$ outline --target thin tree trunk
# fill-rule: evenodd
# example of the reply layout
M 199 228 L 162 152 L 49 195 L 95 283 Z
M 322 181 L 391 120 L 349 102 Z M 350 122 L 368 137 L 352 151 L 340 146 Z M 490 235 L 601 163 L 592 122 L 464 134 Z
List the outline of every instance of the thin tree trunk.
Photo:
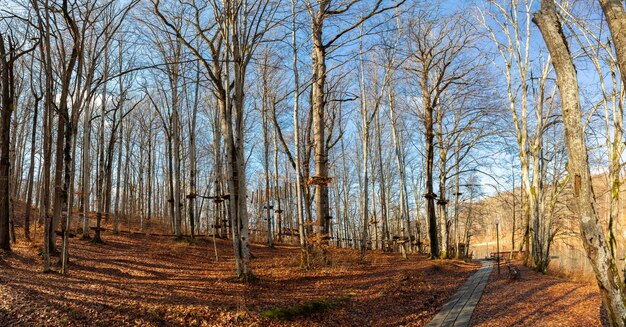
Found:
M 180 138 L 180 122 L 178 108 L 179 105 L 177 87 L 178 85 L 177 76 L 172 83 L 173 90 L 172 99 L 172 126 L 171 130 L 172 142 L 172 146 L 170 154 L 173 158 L 173 170 L 172 174 L 173 182 L 173 203 L 172 203 L 174 211 L 174 232 L 177 238 L 181 239 L 181 226 L 182 222 L 181 209 L 181 166 L 180 149 L 181 145 Z
M 262 103 L 261 114 L 263 134 L 263 152 L 264 188 L 263 196 L 264 202 L 263 206 L 265 213 L 265 218 L 267 222 L 267 240 L 268 246 L 273 246 L 272 230 L 271 203 L 272 199 L 271 194 L 269 164 L 269 116 L 269 97 L 268 72 L 268 62 L 267 62 L 269 54 L 266 52 L 264 55 L 264 65 L 262 69 Z M 261 208 L 261 203 L 258 204 Z
M 196 126 L 199 97 L 200 64 L 198 62 L 196 66 L 196 83 L 194 97 L 193 109 L 189 135 L 189 149 L 190 153 L 189 164 L 189 177 L 190 189 L 188 199 L 190 230 L 191 228 L 191 238 L 194 238 L 196 214 L 196 195 L 197 191 L 196 182 L 197 177 L 196 176 L 197 163 L 196 154 Z M 201 211 L 197 212 L 200 216 Z
M 388 94 L 390 119 L 392 132 L 392 136 L 394 147 L 394 152 L 399 175 L 400 203 L 400 217 L 403 227 L 401 227 L 402 231 L 402 237 L 404 238 L 406 233 L 411 240 L 412 234 L 410 224 L 410 219 L 408 211 L 408 194 L 406 186 L 407 181 L 406 180 L 405 167 L 403 163 L 400 139 L 397 126 L 397 122 L 395 102 L 395 96 L 394 89 L 390 86 Z M 406 259 L 406 244 L 401 245 L 402 256 Z
M 387 182 L 383 169 L 384 168 L 382 150 L 382 128 L 379 113 L 376 113 L 376 117 L 377 141 L 378 162 L 380 191 L 380 206 L 381 208 L 380 221 L 376 220 L 377 222 L 376 227 L 380 222 L 381 226 L 381 240 L 382 238 L 381 247 L 383 250 L 387 250 L 390 240 L 388 225 L 388 217 L 387 212 L 388 208 L 386 186 Z M 403 194 L 401 190 L 401 207 L 405 206 L 402 198 Z M 399 187 L 402 188 L 402 183 Z
M 457 259 L 461 257 L 462 254 L 460 250 L 459 215 L 459 207 L 460 187 L 460 174 L 459 172 L 460 168 L 459 164 L 460 164 L 458 147 L 457 145 L 457 150 L 455 154 L 455 188 L 454 199 L 455 203 L 454 212 L 454 222 L 455 244 L 455 256 Z M 513 247 L 511 251 L 513 251 Z M 457 142 L 458 145 L 458 139 Z
M 119 218 L 120 214 L 119 210 L 120 202 L 120 189 L 122 185 L 120 178 L 122 164 L 123 146 L 123 135 L 124 125 L 123 121 L 120 121 L 119 140 L 119 150 L 116 171 L 116 179 L 117 185 L 116 190 L 114 214 L 113 229 L 113 234 L 119 234 Z M 129 160 L 128 156 L 128 152 L 126 152 L 127 157 L 126 164 Z
M 292 18 L 291 24 L 292 32 L 291 44 L 293 52 L 292 65 L 295 83 L 295 87 L 293 101 L 294 144 L 294 153 L 296 169 L 296 213 L 298 226 L 301 255 L 300 266 L 303 268 L 309 268 L 309 253 L 306 238 L 306 233 L 303 209 L 304 205 L 303 196 L 308 197 L 308 192 L 303 192 L 303 186 L 301 161 L 300 146 L 299 107 L 299 98 L 300 86 L 298 65 L 298 57 L 296 36 L 297 32 L 296 27 L 296 0 L 291 0 L 292 8 L 291 14 Z
M 103 83 L 102 98 L 98 143 L 98 170 L 96 190 L 97 199 L 96 227 L 93 242 L 96 243 L 102 243 L 101 234 L 101 227 L 102 213 L 104 209 L 105 195 L 105 189 L 104 185 L 105 175 L 105 156 L 104 152 L 105 144 L 105 124 L 107 109 L 107 84 L 109 65 L 108 45 L 105 44 L 103 57 L 104 59 L 103 75 L 104 85 Z M 108 33 L 105 33 L 105 39 L 108 39 Z
M 90 211 L 90 205 L 91 183 L 90 181 L 91 173 L 91 109 L 88 105 L 84 114 L 83 129 L 82 165 L 82 188 L 81 192 L 82 204 L 81 217 L 83 222 L 82 231 L 82 239 L 90 239 L 89 229 L 90 225 L 90 221 L 88 216 Z
M 64 147 L 64 132 L 66 128 L 66 122 L 59 112 L 57 115 L 57 127 L 55 157 L 55 172 L 54 179 L 55 185 L 53 207 L 53 214 L 51 228 L 48 235 L 50 239 L 50 252 L 55 255 L 59 253 L 56 246 L 56 232 L 61 221 L 62 202 L 63 182 Z
M 440 255 L 438 243 L 438 239 L 437 218 L 435 212 L 435 201 L 436 195 L 433 189 L 433 172 L 434 150 L 433 119 L 433 108 L 428 104 L 425 109 L 425 114 L 426 116 L 424 121 L 426 137 L 426 192 L 425 196 L 426 200 L 426 211 L 428 219 L 430 246 L 430 259 L 439 258 Z M 430 97 L 427 91 L 423 91 L 426 94 L 424 103 L 430 103 Z
M 509 260 L 513 260 L 513 251 L 515 248 L 515 244 L 516 222 L 516 208 L 515 179 L 515 175 L 513 171 L 512 170 L 512 223 L 511 244 L 511 250 L 509 258 Z M 513 170 L 513 166 L 512 169 Z
M 27 240 L 31 239 L 30 238 L 30 222 L 32 207 L 32 197 L 33 193 L 34 173 L 35 161 L 36 145 L 36 141 L 38 114 L 38 109 L 41 98 L 34 94 L 35 102 L 33 108 L 33 122 L 31 134 L 30 153 L 30 163 L 28 175 L 27 189 L 26 210 L 24 220 L 24 235 Z
M 363 180 L 360 187 L 361 193 L 361 224 L 360 247 L 360 260 L 363 261 L 367 248 L 367 243 L 369 220 L 369 174 L 370 130 L 370 122 L 367 104 L 367 100 L 365 88 L 365 73 L 362 42 L 362 33 L 361 33 L 359 54 L 360 62 L 360 80 L 359 82 L 361 99 L 360 103 L 361 107 L 362 159 L 362 168 Z
M 275 200 L 275 206 L 274 210 L 276 217 L 276 233 L 278 241 L 282 243 L 282 230 L 283 226 L 282 217 L 283 210 L 281 205 L 281 201 L 282 193 L 280 192 L 280 188 L 278 172 L 278 143 L 277 128 L 278 127 L 274 126 L 273 133 L 274 163 L 274 178 Z M 284 186 L 286 188 L 286 182 Z

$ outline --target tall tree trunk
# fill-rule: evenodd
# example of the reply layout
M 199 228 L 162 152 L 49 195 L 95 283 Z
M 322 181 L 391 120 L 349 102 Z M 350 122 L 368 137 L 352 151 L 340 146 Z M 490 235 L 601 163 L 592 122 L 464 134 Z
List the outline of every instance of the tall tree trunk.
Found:
M 234 195 L 234 201 L 236 206 L 237 222 L 233 228 L 238 228 L 238 250 L 241 254 L 241 274 L 239 274 L 240 279 L 247 281 L 255 278 L 252 271 L 250 260 L 251 258 L 249 244 L 249 227 L 247 203 L 246 166 L 246 162 L 244 154 L 244 132 L 245 128 L 244 121 L 244 105 L 246 65 L 242 61 L 241 53 L 238 48 L 240 45 L 236 27 L 238 16 L 233 17 L 232 25 L 234 42 L 233 41 L 234 57 L 233 102 L 235 114 L 234 119 L 236 131 L 236 140 L 234 132 L 231 127 L 231 134 L 233 137 L 233 144 L 232 153 L 234 153 L 233 172 L 233 177 L 234 181 L 237 185 Z M 231 192 L 231 202 L 233 195 Z
M 124 161 L 123 172 L 123 193 L 121 201 L 121 210 L 122 212 L 121 217 L 124 217 L 127 223 L 127 228 L 130 234 L 131 228 L 131 218 L 133 211 L 128 208 L 133 206 L 130 205 L 132 193 L 132 181 L 130 161 L 132 160 L 131 147 L 132 130 L 128 129 L 126 132 L 126 135 L 121 134 L 118 136 L 122 139 L 120 145 L 120 146 L 124 145 L 126 160 Z M 120 151 L 122 150 L 120 147 Z
M 527 199 L 525 195 L 525 189 L 522 181 L 522 185 L 520 185 L 520 201 L 521 201 L 520 205 L 522 212 L 522 216 L 520 217 L 522 220 L 522 239 L 519 248 L 520 253 L 524 253 L 523 264 L 527 265 L 529 257 L 530 226 L 529 216 L 526 205 Z
M 265 213 L 265 217 L 267 229 L 267 240 L 268 246 L 273 246 L 272 229 L 271 205 L 272 198 L 271 193 L 269 163 L 269 116 L 269 97 L 268 72 L 268 59 L 269 55 L 266 50 L 264 57 L 264 64 L 262 70 L 262 102 L 261 115 L 263 135 L 263 158 L 264 180 L 265 185 L 262 198 L 265 200 L 263 206 Z
M 24 235 L 27 240 L 31 239 L 30 238 L 30 225 L 32 206 L 33 189 L 34 177 L 35 157 L 36 149 L 36 138 L 38 115 L 38 111 L 39 103 L 41 99 L 38 95 L 34 94 L 35 100 L 33 108 L 33 122 L 31 134 L 30 151 L 30 163 L 28 175 L 27 189 L 26 210 L 24 220 Z
M 361 31 L 359 55 L 360 63 L 360 78 L 359 80 L 360 92 L 362 147 L 362 170 L 363 178 L 360 189 L 361 203 L 361 224 L 360 247 L 360 260 L 363 261 L 367 248 L 367 244 L 369 221 L 369 168 L 370 140 L 370 122 L 365 86 L 365 71 L 363 54 L 362 35 L 362 31 Z
M 604 234 L 596 209 L 596 203 L 588 160 L 587 150 L 580 109 L 579 93 L 577 75 L 567 42 L 560 23 L 553 0 L 541 0 L 541 10 L 534 14 L 533 20 L 541 32 L 547 47 L 551 55 L 557 78 L 557 85 L 560 92 L 565 131 L 565 135 L 568 152 L 568 171 L 573 180 L 573 192 L 580 223 L 581 238 L 588 257 L 593 267 L 603 302 L 607 311 L 610 324 L 614 326 L 626 326 L 626 307 L 624 293 L 624 283 L 621 279 L 613 256 Z M 621 2 L 615 0 L 621 8 Z
M 388 94 L 390 118 L 396 163 L 399 174 L 400 204 L 400 220 L 403 227 L 401 227 L 403 239 L 406 233 L 410 240 L 412 235 L 410 225 L 410 219 L 408 209 L 408 195 L 406 183 L 407 183 L 405 171 L 405 167 L 403 163 L 400 137 L 397 126 L 397 122 L 395 100 L 395 89 L 390 86 Z M 401 248 L 403 258 L 406 258 L 406 245 L 402 243 Z
M 10 130 L 11 118 L 14 107 L 14 88 L 13 61 L 14 51 L 11 39 L 9 37 L 8 48 L 5 44 L 4 34 L 0 34 L 0 66 L 1 90 L 0 135 L 0 249 L 7 252 L 11 251 L 9 230 L 10 188 L 10 160 L 9 156 L 10 144 Z
M 100 120 L 98 143 L 98 169 L 96 190 L 97 202 L 96 225 L 93 243 L 102 243 L 101 234 L 101 224 L 102 216 L 105 206 L 105 152 L 105 125 L 107 110 L 107 99 L 108 95 L 107 90 L 107 82 L 109 71 L 109 46 L 105 44 L 103 58 L 104 58 L 103 77 L 104 82 L 102 92 Z M 105 39 L 108 39 L 108 33 L 105 33 Z
M 124 122 L 120 120 L 119 135 L 119 150 L 116 171 L 116 181 L 117 185 L 116 189 L 115 204 L 113 226 L 113 234 L 119 233 L 119 218 L 120 214 L 119 210 L 120 202 L 120 189 L 122 185 L 120 178 L 122 164 L 123 146 L 124 139 L 123 141 Z M 125 153 L 127 157 L 126 162 L 129 162 L 128 152 Z
M 515 179 L 515 175 L 513 171 L 513 166 L 512 169 L 512 192 L 511 190 L 512 196 L 512 223 L 511 244 L 511 250 L 509 258 L 510 261 L 513 257 L 513 252 L 515 248 L 515 244 L 516 222 L 516 204 Z
M 16 121 L 9 122 L 10 135 L 8 139 L 9 141 L 9 238 L 12 243 L 16 243 L 15 227 L 14 202 L 17 197 L 18 179 L 22 179 L 17 177 L 18 172 L 21 177 L 21 168 L 16 166 L 17 162 L 16 149 L 18 125 Z M 14 110 L 18 108 L 18 98 L 15 94 L 15 90 L 11 91 L 13 98 L 13 105 Z M 11 68 L 11 74 L 13 74 L 13 68 Z
M 626 11 L 623 2 L 619 0 L 598 0 L 601 6 L 610 30 L 619 68 L 622 84 L 626 79 Z
M 620 167 L 621 153 L 623 149 L 622 137 L 623 131 L 622 127 L 623 113 L 622 105 L 620 103 L 618 114 L 614 116 L 615 121 L 612 154 L 610 160 L 609 176 L 612 184 L 608 232 L 609 230 L 609 245 L 614 256 L 616 249 L 616 241 L 614 233 L 614 228 L 619 216 L 619 191 L 621 183 L 620 178 Z M 626 11 L 622 2 L 617 0 L 598 0 L 601 6 L 611 32 L 613 44 L 617 59 L 622 85 L 624 85 L 626 78 Z M 615 80 L 614 74 L 612 77 Z
M 455 244 L 455 256 L 458 260 L 462 255 L 460 250 L 459 211 L 459 198 L 461 194 L 460 191 L 460 161 L 459 157 L 460 151 L 458 151 L 458 145 L 457 150 L 455 154 L 455 190 L 454 197 L 454 222 Z M 511 252 L 514 251 L 512 247 Z M 457 146 L 459 141 L 457 140 Z
M 362 158 L 363 180 L 361 187 L 361 201 L 362 205 L 361 212 L 361 222 L 360 245 L 360 259 L 363 260 L 367 249 L 367 243 L 369 220 L 369 154 L 369 123 L 365 121 L 368 117 L 363 117 L 364 121 L 362 126 L 363 140 Z
M 227 229 L 227 221 L 226 217 L 222 215 L 223 201 L 222 180 L 223 182 L 222 149 L 222 135 L 220 131 L 221 125 L 221 110 L 216 110 L 212 122 L 213 146 L 214 168 L 213 166 L 214 190 L 214 213 L 215 211 L 214 231 L 219 237 L 226 238 L 228 234 Z
M 181 145 L 180 138 L 180 130 L 179 105 L 177 87 L 178 86 L 177 77 L 172 84 L 173 89 L 172 100 L 173 105 L 172 112 L 172 126 L 171 130 L 172 142 L 172 148 L 170 154 L 173 158 L 173 170 L 172 174 L 173 182 L 173 203 L 172 203 L 174 211 L 174 231 L 176 238 L 180 239 L 182 237 L 181 232 L 182 217 L 181 214 L 181 166 L 180 149 Z
M 299 105 L 300 85 L 298 63 L 298 57 L 296 19 L 296 4 L 297 0 L 291 0 L 292 7 L 291 16 L 291 44 L 293 52 L 292 61 L 292 68 L 294 76 L 295 85 L 293 101 L 294 146 L 294 150 L 296 178 L 295 189 L 296 187 L 296 214 L 298 227 L 301 255 L 300 266 L 303 268 L 309 268 L 309 254 L 306 236 L 305 220 L 303 210 L 305 205 L 304 196 L 308 197 L 308 192 L 303 192 L 302 168 L 300 150 L 301 150 L 300 139 L 299 112 Z
M 71 208 L 69 192 L 70 190 L 70 185 L 72 178 L 72 167 L 73 163 L 72 158 L 72 137 L 74 133 L 71 121 L 68 121 L 64 133 L 64 168 L 64 177 L 61 196 L 62 204 L 62 211 L 61 215 L 62 223 L 62 247 L 61 270 L 61 274 L 67 274 L 68 270 L 69 254 L 69 233 L 71 214 Z M 65 109 L 66 114 L 64 118 L 69 120 L 70 117 L 66 107 Z
M 426 212 L 428 220 L 430 247 L 430 259 L 439 258 L 440 254 L 438 243 L 438 237 L 437 218 L 435 212 L 435 201 L 436 195 L 433 188 L 433 175 L 434 153 L 433 113 L 434 110 L 430 104 L 430 95 L 426 87 L 427 86 L 426 75 L 424 75 L 422 81 L 424 100 L 426 107 L 424 108 L 425 114 L 424 124 L 426 144 L 426 193 L 424 196 L 426 199 Z
M 282 234 L 283 226 L 282 215 L 283 211 L 282 207 L 281 198 L 288 198 L 281 192 L 278 173 L 278 141 L 277 128 L 275 125 L 273 131 L 274 165 L 274 187 L 276 196 L 275 197 L 275 206 L 274 210 L 276 217 L 276 233 L 278 241 L 282 243 Z M 286 194 L 287 178 L 285 178 L 284 188 Z
M 322 35 L 325 11 L 328 3 L 324 1 L 312 21 L 312 33 L 311 35 L 313 44 L 312 61 L 312 111 L 311 113 L 313 117 L 315 165 L 315 197 L 317 237 L 320 245 L 326 244 L 328 235 L 328 219 L 330 218 L 329 203 L 328 176 L 328 158 L 326 146 L 325 98 L 326 70 L 326 49 L 323 44 L 323 40 Z M 321 254 L 325 257 L 323 250 Z
M 66 122 L 59 112 L 57 116 L 56 146 L 55 153 L 55 170 L 54 179 L 55 185 L 53 207 L 53 214 L 51 228 L 48 235 L 50 239 L 49 245 L 51 254 L 59 254 L 56 245 L 56 232 L 59 227 L 61 220 L 63 186 L 64 142 L 64 132 L 66 128 Z
M 82 169 L 81 193 L 82 209 L 81 217 L 83 222 L 82 233 L 82 239 L 90 239 L 89 229 L 90 225 L 90 221 L 88 216 L 90 210 L 91 178 L 91 106 L 86 106 L 83 119 L 83 133 L 82 160 L 81 171 Z
M 381 248 L 386 251 L 390 243 L 390 236 L 388 224 L 388 201 L 386 189 L 387 180 L 384 173 L 383 168 L 384 168 L 382 150 L 382 128 L 379 113 L 376 113 L 376 123 L 377 137 L 378 163 L 379 177 L 380 191 L 379 189 L 380 197 L 380 208 L 381 206 L 380 222 L 377 218 L 377 226 L 379 222 L 381 225 L 382 241 Z M 404 219 L 404 202 L 402 188 L 403 184 L 400 181 L 400 195 L 401 199 L 400 200 L 401 212 L 400 219 Z M 411 240 L 409 239 L 409 245 Z
M 190 189 L 188 199 L 188 209 L 190 228 L 190 232 L 191 238 L 194 238 L 196 214 L 196 196 L 197 192 L 196 183 L 196 172 L 197 166 L 196 151 L 196 126 L 199 97 L 200 66 L 198 61 L 196 68 L 196 83 L 194 91 L 194 99 L 192 116 L 190 125 L 189 138 L 189 177 Z M 199 211 L 198 215 L 202 214 Z
M 152 139 L 152 118 L 149 123 L 148 130 L 148 143 L 147 147 L 148 157 L 147 163 L 148 167 L 147 186 L 146 190 L 147 204 L 147 221 L 150 222 L 152 218 L 153 192 L 153 170 L 155 166 L 153 162 L 154 159 L 152 147 L 153 142 Z M 117 175 L 118 179 L 118 188 L 120 187 L 119 180 L 119 167 L 120 163 L 118 160 L 118 171 Z M 115 201 L 119 203 L 119 199 Z
M 370 171 L 372 172 L 371 185 L 372 194 L 371 197 L 371 207 L 372 217 L 368 219 L 369 225 L 371 225 L 372 231 L 368 232 L 369 236 L 368 244 L 371 244 L 371 250 L 377 250 L 379 242 L 378 221 L 377 208 L 376 197 L 374 193 L 376 185 L 376 170 L 375 166 L 377 161 L 376 155 L 380 157 L 382 151 L 376 151 L 373 153 L 376 153 L 370 162 Z M 377 176 L 382 176 L 383 172 L 381 171 Z M 379 184 L 380 188 L 384 188 L 384 185 Z
M 43 177 L 42 188 L 40 192 L 42 195 L 40 213 L 44 223 L 43 240 L 43 272 L 50 272 L 50 250 L 48 233 L 51 228 L 50 203 L 50 174 L 50 168 L 52 164 L 51 158 L 52 152 L 52 136 L 53 106 L 54 102 L 53 89 L 53 85 L 52 62 L 50 46 L 50 35 L 49 26 L 45 25 L 45 30 L 40 24 L 40 29 L 44 37 L 44 41 L 41 47 L 41 54 L 44 59 L 45 83 L 45 99 L 43 123 L 43 156 L 42 173 Z M 49 11 L 47 7 L 44 11 L 45 15 L 45 20 L 49 22 Z M 32 2 L 36 4 L 37 0 Z
M 78 56 L 80 55 L 79 32 L 78 27 L 68 7 L 67 2 L 63 2 L 61 8 L 65 21 L 69 27 L 69 30 L 72 37 L 72 49 L 67 64 L 63 68 L 63 73 L 61 77 L 61 89 L 59 101 L 59 130 L 56 132 L 64 136 L 58 140 L 63 142 L 62 146 L 56 148 L 62 151 L 62 170 L 63 181 L 56 184 L 61 186 L 59 194 L 60 206 L 61 211 L 59 217 L 62 224 L 62 242 L 61 265 L 61 273 L 65 275 L 68 271 L 69 251 L 69 232 L 71 213 L 70 193 L 73 171 L 72 151 L 73 151 L 74 120 L 69 109 L 69 101 L 72 78 L 73 73 L 77 63 L 83 60 Z M 61 128 L 61 122 L 64 122 L 64 129 Z

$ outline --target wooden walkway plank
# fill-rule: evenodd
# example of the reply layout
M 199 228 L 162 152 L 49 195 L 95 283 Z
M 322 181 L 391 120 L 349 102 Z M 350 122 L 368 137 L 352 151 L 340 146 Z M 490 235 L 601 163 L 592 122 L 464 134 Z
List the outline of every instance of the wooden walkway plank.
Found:
M 440 312 L 425 326 L 430 327 L 464 327 L 468 326 L 473 312 L 481 297 L 492 269 L 492 261 L 482 261 L 483 266 L 463 284 L 444 306 Z

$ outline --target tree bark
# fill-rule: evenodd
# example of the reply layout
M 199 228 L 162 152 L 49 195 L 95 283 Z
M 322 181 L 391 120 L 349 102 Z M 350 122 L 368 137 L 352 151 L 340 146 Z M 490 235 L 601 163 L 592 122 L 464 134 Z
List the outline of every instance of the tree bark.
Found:
M 303 268 L 309 268 L 309 253 L 307 244 L 304 211 L 303 213 L 304 205 L 303 196 L 307 196 L 307 193 L 303 192 L 302 169 L 300 151 L 300 138 L 299 113 L 299 98 L 300 86 L 298 64 L 298 51 L 296 37 L 297 33 L 296 24 L 296 0 L 291 0 L 292 7 L 291 36 L 291 42 L 293 54 L 292 59 L 292 66 L 295 83 L 293 102 L 294 145 L 294 150 L 296 177 L 296 213 L 299 236 L 300 250 L 301 250 L 300 265 Z
M 40 51 L 44 68 L 45 82 L 44 101 L 43 132 L 42 136 L 43 140 L 43 158 L 42 173 L 43 177 L 42 188 L 40 191 L 42 199 L 42 204 L 40 208 L 40 214 L 43 219 L 44 225 L 43 238 L 43 272 L 50 272 L 50 238 L 47 236 L 51 228 L 50 203 L 50 169 L 51 165 L 52 127 L 54 99 L 53 90 L 53 67 L 51 51 L 50 32 L 50 26 L 46 23 L 50 21 L 50 12 L 47 6 L 43 9 L 44 17 L 38 16 L 38 25 L 43 41 L 40 45 Z M 32 1 L 36 11 L 39 15 L 38 1 Z
M 265 182 L 263 194 L 265 215 L 267 230 L 267 242 L 268 246 L 273 246 L 272 227 L 272 219 L 271 215 L 272 205 L 271 201 L 272 201 L 270 181 L 269 160 L 269 150 L 270 146 L 269 139 L 269 113 L 270 107 L 268 77 L 268 57 L 267 48 L 264 54 L 264 66 L 261 68 L 262 72 L 262 104 L 261 113 L 263 136 L 263 157 L 264 181 Z
M 105 166 L 105 125 L 107 110 L 107 81 L 109 73 L 109 46 L 105 44 L 103 58 L 104 60 L 103 75 L 104 82 L 102 92 L 99 128 L 98 145 L 98 169 L 96 189 L 97 210 L 96 217 L 96 225 L 95 234 L 93 240 L 94 243 L 102 243 L 101 234 L 100 232 L 102 216 L 105 206 Z M 108 34 L 105 32 L 105 39 L 108 39 Z
M 199 97 L 200 69 L 200 65 L 198 62 L 196 68 L 196 83 L 194 91 L 194 99 L 192 116 L 190 125 L 189 138 L 189 150 L 190 154 L 189 163 L 189 177 L 190 189 L 188 199 L 188 210 L 190 226 L 191 238 L 194 238 L 196 214 L 196 192 L 197 194 L 196 181 L 197 160 L 196 157 L 196 126 Z M 201 215 L 200 211 L 197 215 Z
M 618 65 L 620 69 L 620 73 L 622 84 L 626 79 L 626 11 L 623 2 L 619 0 L 598 0 L 601 6 L 605 17 L 609 26 L 615 51 L 617 58 Z
M 431 105 L 430 92 L 428 91 L 427 72 L 422 77 L 421 85 L 423 90 L 422 95 L 424 99 L 425 106 L 424 111 L 425 115 L 424 122 L 426 149 L 426 193 L 424 196 L 426 199 L 426 212 L 428 220 L 430 247 L 430 259 L 439 258 L 440 254 L 438 238 L 437 218 L 435 212 L 435 202 L 436 194 L 434 193 L 433 182 L 434 149 L 433 116 L 433 109 Z
M 326 70 L 326 49 L 323 44 L 322 34 L 324 25 L 324 18 L 325 12 L 328 2 L 322 2 L 316 14 L 312 17 L 311 36 L 313 45 L 312 54 L 312 109 L 314 137 L 315 177 L 319 181 L 315 184 L 316 232 L 319 244 L 322 245 L 327 244 L 328 230 L 328 221 L 330 217 L 329 205 L 328 174 L 328 155 L 326 150 L 325 98 Z
M 64 132 L 66 128 L 66 122 L 59 111 L 57 115 L 56 142 L 55 157 L 55 170 L 54 179 L 55 185 L 54 189 L 53 212 L 51 227 L 48 236 L 50 239 L 49 245 L 51 254 L 59 254 L 56 245 L 56 239 L 57 235 L 56 232 L 59 227 L 62 208 L 63 176 L 64 150 Z
M 123 147 L 124 139 L 123 135 L 124 127 L 124 122 L 120 120 L 119 135 L 119 150 L 116 171 L 116 184 L 117 182 L 115 201 L 114 215 L 113 226 L 113 234 L 119 233 L 120 203 L 120 188 L 122 187 L 122 183 L 120 178 L 122 167 Z M 127 158 L 126 163 L 129 161 L 128 152 L 126 152 Z
M 35 100 L 33 108 L 33 122 L 31 134 L 30 150 L 30 163 L 28 175 L 27 189 L 26 210 L 24 220 L 24 235 L 27 240 L 31 239 L 30 238 L 30 225 L 32 206 L 33 189 L 34 177 L 35 155 L 36 151 L 36 141 L 38 114 L 38 109 L 41 98 L 38 95 L 34 94 Z
M 14 107 L 14 88 L 13 61 L 14 51 L 11 38 L 8 39 L 8 47 L 5 43 L 5 36 L 0 33 L 0 66 L 1 90 L 0 135 L 0 250 L 11 252 L 9 229 L 10 174 L 9 148 L 10 150 L 10 130 L 11 118 Z
M 619 109 L 618 114 L 614 114 L 614 134 L 609 161 L 609 176 L 611 183 L 611 193 L 609 213 L 609 243 L 611 250 L 614 256 L 617 247 L 614 232 L 614 224 L 616 224 L 619 216 L 619 190 L 621 185 L 620 176 L 621 165 L 620 161 L 624 146 L 622 141 L 623 127 L 623 112 L 622 105 L 618 105 Z M 626 80 L 626 11 L 621 1 L 617 0 L 598 0 L 601 6 L 612 36 L 613 46 L 616 54 L 622 86 Z M 616 85 L 615 76 L 611 75 L 615 86 Z

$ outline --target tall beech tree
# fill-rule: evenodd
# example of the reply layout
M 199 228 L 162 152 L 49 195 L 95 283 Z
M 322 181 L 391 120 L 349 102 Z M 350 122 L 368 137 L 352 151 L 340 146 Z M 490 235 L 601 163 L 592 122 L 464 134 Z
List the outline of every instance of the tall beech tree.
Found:
M 525 198 L 523 202 L 524 206 L 523 237 L 521 246 L 526 254 L 525 263 L 532 259 L 531 264 L 535 270 L 546 272 L 547 265 L 546 249 L 536 236 L 536 229 L 544 220 L 544 187 L 545 171 L 542 167 L 543 158 L 544 134 L 552 123 L 550 120 L 551 114 L 549 106 L 544 106 L 544 95 L 548 93 L 546 83 L 549 65 L 538 68 L 541 72 L 539 79 L 537 96 L 533 96 L 535 75 L 532 70 L 538 70 L 532 63 L 537 62 L 547 63 L 547 59 L 541 59 L 544 54 L 531 52 L 534 34 L 531 30 L 531 19 L 533 0 L 515 0 L 511 1 L 489 0 L 487 9 L 482 11 L 479 19 L 496 49 L 499 59 L 495 64 L 506 80 L 506 93 L 518 150 L 517 155 L 519 157 L 522 188 Z
M 372 17 L 401 6 L 405 0 L 399 1 L 388 6 L 383 0 L 376 0 L 372 5 L 356 0 L 351 0 L 346 2 L 336 3 L 329 0 L 306 0 L 305 4 L 311 19 L 311 31 L 312 49 L 311 60 L 312 64 L 311 73 L 311 114 L 313 118 L 313 135 L 315 159 L 315 174 L 307 183 L 315 186 L 316 228 L 318 244 L 327 244 L 331 216 L 329 204 L 329 162 L 327 150 L 327 95 L 328 89 L 327 84 L 327 65 L 328 55 L 345 39 L 347 34 L 356 29 Z M 325 22 L 332 18 L 342 18 L 347 19 L 345 27 L 326 31 Z M 357 16 L 357 19 L 349 19 L 350 15 Z
M 221 115 L 222 122 L 221 133 L 225 140 L 226 156 L 228 162 L 226 166 L 228 182 L 228 200 L 237 274 L 242 280 L 253 279 L 252 268 L 250 264 L 249 235 L 244 149 L 245 145 L 244 131 L 246 72 L 253 55 L 267 32 L 273 25 L 273 17 L 277 9 L 277 4 L 268 0 L 239 0 L 222 2 L 215 0 L 190 3 L 182 2 L 176 4 L 189 11 L 194 18 L 185 22 L 193 32 L 172 23 L 173 15 L 170 7 L 165 7 L 157 0 L 152 2 L 155 14 L 167 28 L 191 53 L 202 65 L 211 82 Z M 206 22 L 203 17 L 213 17 L 214 22 Z M 209 58 L 204 55 L 204 50 L 208 48 Z M 200 44 L 195 44 L 195 39 L 200 40 Z
M 552 58 L 552 62 L 556 73 L 562 108 L 568 157 L 568 163 L 567 167 L 572 185 L 575 207 L 579 219 L 581 236 L 585 250 L 594 270 L 602 299 L 608 314 L 609 321 L 612 326 L 626 326 L 626 310 L 625 285 L 618 272 L 614 257 L 607 240 L 597 212 L 597 203 L 593 188 L 588 156 L 581 114 L 581 107 L 577 74 L 572 56 L 556 8 L 555 0 L 542 0 L 540 10 L 533 15 L 533 21 L 539 29 Z M 614 39 L 620 37 L 620 26 L 618 30 L 612 29 Z M 605 9 L 607 20 L 614 19 L 613 13 Z M 617 5 L 623 9 L 621 2 L 613 0 L 613 5 Z M 616 50 L 619 54 L 620 45 L 623 41 L 618 41 Z
M 445 207 L 446 201 L 445 187 L 441 189 L 445 194 L 440 194 L 438 203 L 441 207 L 442 222 L 438 224 L 435 205 L 435 200 L 438 196 L 434 192 L 434 187 L 435 133 L 436 125 L 444 123 L 437 120 L 436 114 L 441 111 L 444 94 L 448 89 L 457 84 L 464 84 L 467 76 L 472 72 L 471 68 L 467 69 L 462 57 L 465 50 L 471 46 L 471 35 L 463 25 L 460 17 L 452 17 L 442 20 L 432 17 L 427 12 L 423 12 L 411 23 L 410 34 L 410 45 L 411 50 L 409 59 L 411 63 L 410 70 L 418 81 L 421 98 L 418 104 L 418 114 L 424 125 L 424 137 L 426 150 L 425 159 L 426 188 L 424 195 L 426 199 L 426 216 L 427 214 L 431 258 L 439 258 L 441 249 L 439 245 L 447 239 L 446 230 Z M 445 177 L 439 182 L 445 186 Z
M 16 84 L 15 67 L 19 58 L 33 49 L 22 49 L 22 41 L 18 40 L 14 33 L 9 29 L 8 33 L 0 33 L 0 250 L 11 252 L 10 238 L 10 201 L 11 197 L 10 172 L 11 118 L 16 108 L 17 97 L 16 88 Z

